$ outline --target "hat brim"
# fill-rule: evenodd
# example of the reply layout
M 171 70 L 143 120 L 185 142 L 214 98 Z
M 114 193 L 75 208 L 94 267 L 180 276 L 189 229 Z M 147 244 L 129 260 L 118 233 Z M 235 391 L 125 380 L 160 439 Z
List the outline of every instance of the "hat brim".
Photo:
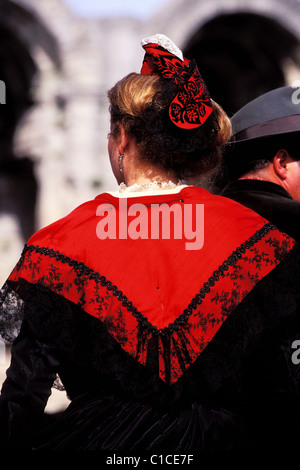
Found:
M 292 148 L 297 148 L 297 143 L 300 138 L 300 130 L 296 131 L 286 132 L 279 134 L 261 136 L 256 138 L 241 140 L 238 141 L 232 140 L 226 144 L 223 156 L 224 162 L 234 164 L 234 162 L 239 162 L 241 159 L 245 161 L 264 159 L 271 149 L 275 149 L 277 147 L 285 148 L 286 146 L 289 150 Z M 281 141 L 280 135 L 282 139 Z
M 237 143 L 238 142 L 245 142 L 256 139 L 266 137 L 270 137 L 278 135 L 292 133 L 296 132 L 300 132 L 300 115 L 295 115 L 287 116 L 277 119 L 276 119 L 250 127 L 239 132 L 234 135 L 232 141 Z

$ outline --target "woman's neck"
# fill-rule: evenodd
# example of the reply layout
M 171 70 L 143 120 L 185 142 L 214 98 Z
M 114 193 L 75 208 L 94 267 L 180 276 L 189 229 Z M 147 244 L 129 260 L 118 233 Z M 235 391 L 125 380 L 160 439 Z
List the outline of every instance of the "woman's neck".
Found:
M 126 151 L 124 151 L 122 163 L 123 165 L 123 181 L 127 187 L 134 185 L 142 185 L 152 183 L 154 182 L 161 183 L 171 182 L 177 184 L 178 182 L 178 177 L 174 171 L 166 170 L 159 165 L 153 164 L 150 160 L 145 160 L 138 154 L 134 139 L 132 139 L 127 141 Z

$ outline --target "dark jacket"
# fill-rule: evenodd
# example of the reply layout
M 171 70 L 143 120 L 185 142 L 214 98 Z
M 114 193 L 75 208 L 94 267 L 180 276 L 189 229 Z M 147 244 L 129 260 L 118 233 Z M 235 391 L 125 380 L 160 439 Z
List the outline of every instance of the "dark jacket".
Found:
M 221 191 L 220 195 L 232 199 L 253 210 L 271 222 L 283 231 L 298 241 L 300 238 L 300 202 L 294 200 L 284 188 L 274 183 L 258 180 L 238 180 L 230 183 Z

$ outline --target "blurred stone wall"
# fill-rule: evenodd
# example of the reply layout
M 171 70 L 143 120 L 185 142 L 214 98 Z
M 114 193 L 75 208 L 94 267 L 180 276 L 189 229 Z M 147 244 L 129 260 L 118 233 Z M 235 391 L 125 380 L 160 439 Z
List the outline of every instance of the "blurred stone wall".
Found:
M 143 57 L 143 51 L 139 44 L 141 39 L 159 32 L 168 35 L 184 52 L 195 57 L 209 89 L 229 114 L 248 100 L 277 85 L 291 84 L 299 80 L 300 0 L 180 0 L 170 0 L 167 6 L 144 22 L 129 18 L 81 18 L 73 14 L 63 0 L 0 0 L 0 79 L 6 83 L 6 103 L 0 105 L 0 280 L 1 286 L 18 259 L 24 244 L 32 232 L 65 215 L 78 205 L 102 192 L 116 187 L 107 156 L 107 135 L 109 128 L 106 92 L 116 81 L 131 71 L 139 72 Z M 68 401 L 63 392 L 54 391 L 47 408 L 49 412 L 66 407 Z M 7 344 L 7 358 L 0 357 L 0 384 L 3 380 L 9 361 L 9 348 Z
M 0 126 L 8 120 L 10 124 L 0 135 L 0 282 L 3 283 L 18 258 L 24 243 L 32 232 L 66 214 L 81 203 L 103 191 L 114 189 L 116 185 L 107 159 L 107 135 L 109 128 L 106 92 L 119 78 L 132 71 L 139 71 L 144 53 L 139 43 L 142 38 L 158 32 L 168 35 L 185 51 L 195 53 L 205 71 L 209 88 L 222 97 L 234 95 L 236 106 L 245 100 L 273 86 L 267 75 L 260 87 L 246 81 L 247 68 L 238 68 L 237 63 L 256 63 L 252 68 L 254 79 L 258 77 L 259 69 L 269 66 L 267 58 L 273 50 L 272 63 L 274 67 L 269 74 L 279 76 L 276 83 L 289 84 L 299 78 L 300 1 L 293 0 L 170 0 L 168 5 L 145 21 L 128 18 L 82 18 L 75 15 L 62 0 L 0 0 L 0 35 L 3 47 L 0 52 L 0 80 L 4 80 L 9 90 L 5 104 L 0 105 Z M 255 17 L 269 20 L 271 45 L 264 57 L 257 52 L 264 48 L 262 25 L 259 30 Z M 237 25 L 241 23 L 237 15 L 249 15 L 242 49 Z M 230 37 L 231 50 L 241 52 L 228 55 L 227 65 L 226 40 Z M 14 112 L 12 116 L 7 113 L 12 107 L 14 101 Z

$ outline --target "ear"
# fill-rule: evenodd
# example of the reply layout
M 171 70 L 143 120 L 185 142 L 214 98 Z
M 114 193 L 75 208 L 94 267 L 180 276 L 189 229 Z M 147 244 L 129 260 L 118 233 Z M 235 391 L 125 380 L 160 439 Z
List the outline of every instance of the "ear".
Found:
M 288 152 L 284 149 L 279 149 L 273 159 L 273 166 L 274 170 L 277 175 L 281 180 L 285 180 L 287 177 L 287 173 L 288 167 L 287 165 L 290 161 L 291 160 Z
M 120 154 L 122 154 L 123 155 L 126 151 L 128 147 L 128 144 L 129 140 L 126 132 L 123 126 L 121 124 L 120 127 L 120 133 L 119 150 Z

